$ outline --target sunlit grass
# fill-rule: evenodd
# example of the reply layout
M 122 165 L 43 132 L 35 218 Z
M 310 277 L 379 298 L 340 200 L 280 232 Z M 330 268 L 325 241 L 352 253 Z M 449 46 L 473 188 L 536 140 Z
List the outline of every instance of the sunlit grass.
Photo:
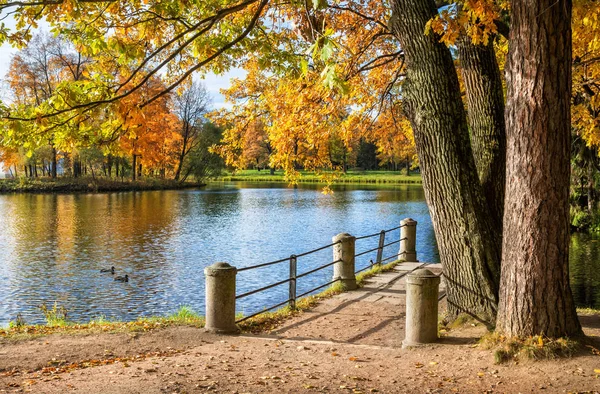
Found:
M 511 361 L 518 361 L 522 359 L 539 360 L 544 360 L 555 359 L 561 357 L 571 357 L 579 349 L 580 345 L 578 341 L 568 338 L 562 338 L 552 339 L 539 335 L 521 338 L 508 338 L 497 332 L 489 332 L 480 339 L 479 344 L 483 349 L 493 349 L 495 362 L 499 364 Z
M 360 183 L 380 183 L 401 184 L 414 183 L 419 184 L 422 182 L 420 174 L 408 175 L 403 174 L 397 171 L 349 171 L 333 181 L 333 184 Z M 286 182 L 283 171 L 276 171 L 274 175 L 270 175 L 269 170 L 244 170 L 227 174 L 215 179 L 222 181 L 237 181 L 260 182 Z M 301 176 L 297 181 L 301 183 L 314 183 L 321 182 L 322 178 L 318 174 L 311 172 L 301 171 Z
M 157 316 L 141 317 L 134 321 L 129 322 L 113 321 L 101 316 L 92 319 L 87 323 L 80 323 L 70 322 L 66 317 L 66 310 L 55 304 L 52 309 L 45 308 L 49 312 L 46 316 L 47 324 L 28 325 L 21 318 L 9 323 L 9 328 L 0 329 L 0 337 L 10 339 L 23 339 L 52 334 L 86 334 L 106 332 L 143 332 L 171 326 L 190 326 L 200 328 L 204 327 L 205 319 L 187 306 L 183 306 L 173 313 L 166 316 Z

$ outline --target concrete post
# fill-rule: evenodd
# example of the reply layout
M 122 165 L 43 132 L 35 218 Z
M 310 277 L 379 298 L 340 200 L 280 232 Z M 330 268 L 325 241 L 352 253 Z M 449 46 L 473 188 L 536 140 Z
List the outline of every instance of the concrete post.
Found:
M 205 330 L 213 333 L 226 334 L 237 333 L 239 330 L 235 323 L 235 313 L 236 279 L 237 269 L 227 263 L 219 262 L 205 268 L 204 271 L 206 279 L 205 285 L 206 291 L 205 304 L 206 302 Z
M 333 265 L 334 269 L 333 280 L 340 278 L 342 284 L 346 290 L 353 290 L 357 288 L 355 273 L 355 237 L 345 233 L 340 233 L 332 238 L 332 243 L 340 242 L 333 246 L 333 261 L 340 261 Z
M 438 297 L 440 277 L 434 274 L 430 270 L 424 269 L 419 269 L 408 275 L 406 281 L 406 305 L 405 338 L 402 347 L 411 347 L 434 342 L 438 339 Z
M 416 247 L 416 231 L 417 221 L 410 218 L 406 218 L 400 222 L 401 227 L 400 240 L 401 238 L 399 254 L 398 258 L 407 262 L 418 262 L 417 258 Z

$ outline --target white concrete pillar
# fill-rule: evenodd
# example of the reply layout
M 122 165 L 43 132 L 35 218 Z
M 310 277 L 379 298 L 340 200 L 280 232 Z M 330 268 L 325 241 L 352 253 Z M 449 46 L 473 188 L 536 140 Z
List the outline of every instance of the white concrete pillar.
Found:
M 407 262 L 418 262 L 417 258 L 416 247 L 416 233 L 417 221 L 410 218 L 407 218 L 401 221 L 400 244 L 399 254 L 398 258 Z
M 355 273 L 355 237 L 346 233 L 340 233 L 332 238 L 332 243 L 340 242 L 333 246 L 333 261 L 339 261 L 332 266 L 334 267 L 333 280 L 340 278 L 342 284 L 346 290 L 353 290 L 357 288 Z
M 434 274 L 430 270 L 424 269 L 419 269 L 408 275 L 406 281 L 406 309 L 405 332 L 405 339 L 402 346 L 407 347 L 418 346 L 424 344 L 436 342 L 438 338 L 438 295 L 439 291 L 440 277 Z
M 237 269 L 225 262 L 218 262 L 204 269 L 206 279 L 205 284 L 206 295 L 205 300 L 206 305 L 205 330 L 212 333 L 226 334 L 237 333 L 239 330 L 235 323 L 235 314 L 236 280 Z

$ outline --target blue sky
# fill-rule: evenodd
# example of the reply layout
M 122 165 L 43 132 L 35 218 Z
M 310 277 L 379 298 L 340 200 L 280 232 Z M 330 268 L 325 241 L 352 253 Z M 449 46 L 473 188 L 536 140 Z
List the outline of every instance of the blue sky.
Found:
M 211 95 L 213 100 L 213 108 L 217 109 L 230 106 L 225 101 L 223 97 L 220 93 L 220 89 L 229 87 L 231 78 L 239 78 L 245 76 L 245 71 L 240 69 L 234 69 L 229 72 L 221 75 L 216 75 L 211 73 L 206 76 L 202 81 Z M 11 57 L 17 50 L 6 44 L 1 46 L 0 47 L 0 79 L 4 80 L 6 74 L 8 70 Z M 1 93 L 0 98 L 6 98 L 4 92 Z M 5 24 L 10 27 L 11 23 L 9 22 Z

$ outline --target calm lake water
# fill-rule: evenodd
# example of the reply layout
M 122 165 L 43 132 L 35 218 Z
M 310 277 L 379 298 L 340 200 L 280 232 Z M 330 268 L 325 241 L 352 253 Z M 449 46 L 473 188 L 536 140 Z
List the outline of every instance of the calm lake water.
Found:
M 39 305 L 56 303 L 67 308 L 71 320 L 83 321 L 102 316 L 109 319 L 131 320 L 144 315 L 163 315 L 175 311 L 179 306 L 188 305 L 200 313 L 204 312 L 204 267 L 224 260 L 237 267 L 254 265 L 302 253 L 330 243 L 333 236 L 341 232 L 362 236 L 398 226 L 401 219 L 411 217 L 419 222 L 417 243 L 420 261 L 438 261 L 435 240 L 422 189 L 417 186 L 400 186 L 382 189 L 346 186 L 336 187 L 334 195 L 322 195 L 318 185 L 302 185 L 297 188 L 288 188 L 281 184 L 236 184 L 213 184 L 202 190 L 169 191 L 65 195 L 1 195 L 0 266 L 0 325 L 5 325 L 20 313 L 27 323 L 44 322 Z M 287 262 L 261 269 L 238 273 L 238 294 L 287 278 L 290 269 Z M 248 314 L 287 299 L 288 286 L 284 285 L 244 299 L 238 303 L 239 312 Z M 331 248 L 298 259 L 298 274 L 332 261 L 332 252 Z M 298 280 L 298 294 L 331 280 L 332 266 Z M 114 266 L 118 274 L 129 274 L 130 283 L 114 282 L 111 275 L 101 274 L 98 270 Z M 378 237 L 357 241 L 357 252 L 377 247 Z M 373 252 L 357 259 L 357 269 L 365 266 L 377 255 Z M 397 254 L 399 245 L 395 244 L 384 249 L 384 258 Z M 388 235 L 386 242 L 399 240 L 399 229 Z
M 356 236 L 371 234 L 398 226 L 401 219 L 411 217 L 419 222 L 417 246 L 420 261 L 435 262 L 439 260 L 434 236 L 422 189 L 418 186 L 398 186 L 386 188 L 370 188 L 366 186 L 341 186 L 335 188 L 335 194 L 327 196 L 320 193 L 318 185 L 303 185 L 291 189 L 280 184 L 211 184 L 202 190 L 63 195 L 0 195 L 0 325 L 5 325 L 20 313 L 27 323 L 44 322 L 39 305 L 57 303 L 67 309 L 71 320 L 83 322 L 101 316 L 109 319 L 132 320 L 145 315 L 165 315 L 185 304 L 204 314 L 204 267 L 223 260 L 239 268 L 279 259 L 311 250 L 330 243 L 332 236 L 344 231 Z M 575 234 L 572 239 L 572 285 L 578 305 L 600 307 L 600 239 Z M 286 263 L 238 273 L 238 294 L 287 278 L 290 266 Z M 238 304 L 239 313 L 249 314 L 287 299 L 287 284 L 241 300 Z M 331 248 L 298 259 L 298 274 L 332 261 L 332 252 Z M 298 294 L 331 280 L 332 266 L 298 280 Z M 129 274 L 130 283 L 113 282 L 112 276 L 98 271 L 114 265 L 118 274 Z M 356 253 L 378 246 L 378 237 L 357 241 Z M 373 252 L 357 259 L 357 268 L 365 267 L 377 254 Z M 398 251 L 398 243 L 384 249 L 383 258 L 395 255 Z M 386 242 L 399 240 L 399 229 L 387 235 Z

